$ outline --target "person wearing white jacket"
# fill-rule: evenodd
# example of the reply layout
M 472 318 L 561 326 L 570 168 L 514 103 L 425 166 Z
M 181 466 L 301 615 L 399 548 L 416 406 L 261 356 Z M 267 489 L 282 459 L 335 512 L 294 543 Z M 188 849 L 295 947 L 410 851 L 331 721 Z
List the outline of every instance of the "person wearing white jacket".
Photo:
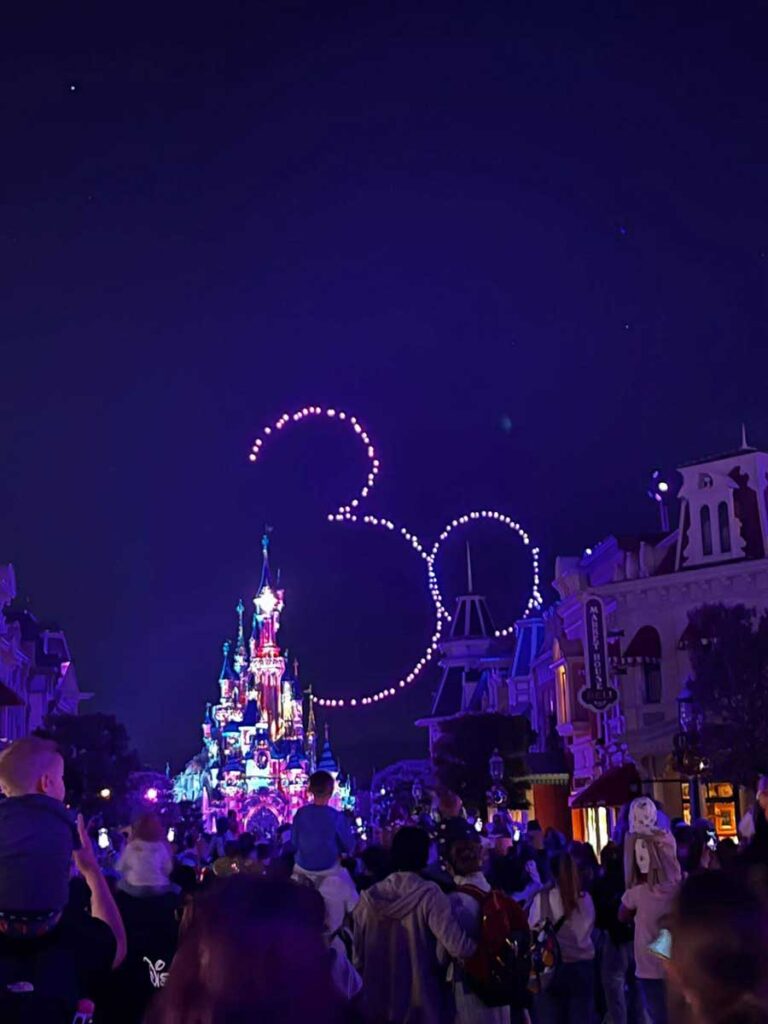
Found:
M 395 836 L 392 848 L 393 874 L 364 892 L 354 912 L 354 936 L 355 964 L 363 979 L 362 1000 L 366 1019 L 377 1024 L 442 1024 L 453 1017 L 451 992 L 438 956 L 438 946 L 443 946 L 451 958 L 460 960 L 472 955 L 476 945 L 456 920 L 449 899 L 435 883 L 423 879 L 419 874 L 427 865 L 430 839 L 422 829 L 404 826 Z

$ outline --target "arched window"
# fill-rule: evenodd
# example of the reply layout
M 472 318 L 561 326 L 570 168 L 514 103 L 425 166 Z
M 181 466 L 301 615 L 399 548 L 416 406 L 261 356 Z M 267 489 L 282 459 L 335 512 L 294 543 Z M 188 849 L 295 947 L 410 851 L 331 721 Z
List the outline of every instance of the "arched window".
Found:
M 724 501 L 719 503 L 718 508 L 718 523 L 720 546 L 721 553 L 727 553 L 731 551 L 731 545 L 729 515 L 728 503 Z
M 711 518 L 709 506 L 704 505 L 700 511 L 700 521 L 702 545 L 702 551 L 704 556 L 710 556 L 713 552 Z

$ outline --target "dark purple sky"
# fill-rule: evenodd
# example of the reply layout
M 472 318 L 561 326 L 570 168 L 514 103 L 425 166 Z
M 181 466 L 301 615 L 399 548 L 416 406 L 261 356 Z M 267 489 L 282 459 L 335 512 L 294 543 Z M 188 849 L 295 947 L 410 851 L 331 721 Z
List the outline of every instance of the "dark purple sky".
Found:
M 323 515 L 346 496 L 363 463 L 351 440 L 330 427 L 301 426 L 282 438 L 256 469 L 246 461 L 252 436 L 284 410 L 313 401 L 346 407 L 361 416 L 381 449 L 382 477 L 371 507 L 430 537 L 444 520 L 472 505 L 495 505 L 522 519 L 547 555 L 579 551 L 608 531 L 654 527 L 654 510 L 643 496 L 648 471 L 737 443 L 742 418 L 757 442 L 767 439 L 768 115 L 764 54 L 767 20 L 759 5 L 517 4 L 508 2 L 314 3 L 111 5 L 16 5 L 3 13 L 1 96 L 0 560 L 15 562 L 22 594 L 67 629 L 83 686 L 123 719 L 149 762 L 178 764 L 197 750 L 202 703 L 215 695 L 221 641 L 232 629 L 236 599 L 251 596 L 259 575 L 258 540 L 264 520 L 274 524 L 274 553 L 288 589 L 284 639 L 320 693 L 375 688 L 406 669 L 430 628 L 421 568 L 395 538 L 329 526 Z M 356 770 L 424 749 L 411 721 L 429 706 L 430 679 L 398 701 L 336 720 L 336 746 Z M 474 538 L 477 579 L 490 593 L 500 618 L 513 615 L 526 584 L 520 553 L 501 531 Z M 463 544 L 459 538 L 446 558 L 454 582 Z

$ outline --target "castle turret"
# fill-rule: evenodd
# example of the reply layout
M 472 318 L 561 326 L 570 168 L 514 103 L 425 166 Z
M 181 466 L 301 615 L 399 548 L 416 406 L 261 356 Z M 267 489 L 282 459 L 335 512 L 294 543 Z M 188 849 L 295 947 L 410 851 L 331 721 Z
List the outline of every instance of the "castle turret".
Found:
M 317 770 L 327 772 L 333 776 L 334 780 L 337 778 L 339 771 L 339 766 L 331 747 L 329 736 L 329 728 L 326 723 L 325 730 L 325 738 L 323 748 L 317 766 Z

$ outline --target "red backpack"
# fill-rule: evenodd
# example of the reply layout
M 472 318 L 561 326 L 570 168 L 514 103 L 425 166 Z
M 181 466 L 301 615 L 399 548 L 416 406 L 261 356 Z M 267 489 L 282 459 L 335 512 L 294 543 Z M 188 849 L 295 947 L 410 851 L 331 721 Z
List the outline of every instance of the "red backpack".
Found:
M 470 885 L 458 887 L 457 891 L 473 897 L 480 905 L 480 935 L 476 951 L 464 964 L 465 979 L 469 988 L 488 1006 L 508 1006 L 519 1008 L 525 1007 L 531 965 L 530 954 L 530 934 L 527 917 L 522 909 L 515 901 L 500 890 L 485 891 Z

